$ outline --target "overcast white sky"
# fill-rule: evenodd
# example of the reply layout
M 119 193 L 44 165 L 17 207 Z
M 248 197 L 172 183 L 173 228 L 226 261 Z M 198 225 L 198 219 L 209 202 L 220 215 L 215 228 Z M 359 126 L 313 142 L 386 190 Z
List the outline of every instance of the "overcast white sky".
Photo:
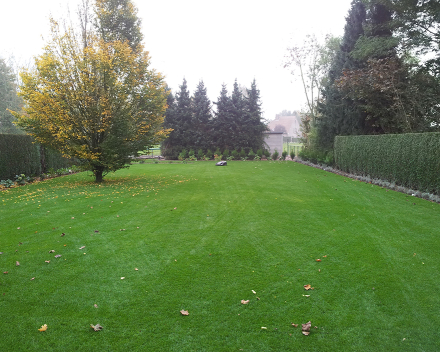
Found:
M 185 76 L 192 95 L 200 79 L 204 82 L 211 100 L 216 101 L 220 93 L 221 85 L 226 82 L 229 93 L 236 78 L 241 85 L 249 86 L 254 78 L 261 93 L 262 106 L 265 119 L 270 120 L 283 110 L 299 110 L 304 107 L 304 99 L 300 82 L 293 79 L 288 70 L 282 67 L 286 48 L 301 41 L 309 33 L 342 35 L 351 0 L 224 0 L 220 1 L 198 0 L 133 0 L 139 11 L 138 15 L 142 19 L 145 48 L 150 52 L 152 67 L 163 73 L 168 84 L 175 93 Z M 80 0 L 10 0 L 1 2 L 2 18 L 0 22 L 0 56 L 7 58 L 13 55 L 20 65 L 30 63 L 33 56 L 40 54 L 45 42 L 42 37 L 47 37 L 50 13 L 57 19 L 67 16 L 67 7 L 74 14 Z

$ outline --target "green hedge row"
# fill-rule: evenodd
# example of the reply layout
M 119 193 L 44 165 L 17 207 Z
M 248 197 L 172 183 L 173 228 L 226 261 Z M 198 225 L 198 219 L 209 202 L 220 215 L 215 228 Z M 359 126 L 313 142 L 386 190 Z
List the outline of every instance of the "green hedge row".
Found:
M 351 173 L 386 180 L 410 188 L 431 193 L 440 194 L 440 132 L 416 133 L 385 135 L 351 136 L 336 136 L 334 149 L 336 166 L 341 170 Z
M 39 175 L 43 172 L 42 167 L 41 157 L 44 157 L 43 161 L 47 169 L 53 168 L 54 169 L 64 168 L 73 165 L 71 161 L 63 157 L 57 152 L 45 148 L 42 154 L 40 148 L 40 145 L 34 143 L 31 137 L 27 135 L 0 134 L 0 180 L 6 179 L 10 179 L 14 180 L 16 174 L 25 174 L 26 176 Z

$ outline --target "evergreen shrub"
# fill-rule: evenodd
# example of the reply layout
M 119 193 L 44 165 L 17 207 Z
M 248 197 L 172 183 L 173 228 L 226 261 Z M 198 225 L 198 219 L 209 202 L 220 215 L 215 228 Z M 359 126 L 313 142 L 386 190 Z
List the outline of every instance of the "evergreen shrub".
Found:
M 339 136 L 335 138 L 335 161 L 338 168 L 349 173 L 364 175 L 389 181 L 405 187 L 431 193 L 440 194 L 440 132 L 430 132 L 428 133 L 418 133 L 358 136 Z
M 56 169 L 72 165 L 72 161 L 63 157 L 60 153 L 46 148 L 40 153 L 40 145 L 33 143 L 33 139 L 27 135 L 0 134 L 0 179 L 13 179 L 17 175 L 25 174 L 27 176 L 38 175 L 42 173 L 42 169 L 41 154 L 45 157 L 43 160 L 47 168 L 51 167 Z
M 213 158 L 213 152 L 210 150 L 212 149 L 208 149 L 205 156 L 206 156 L 207 159 L 210 160 Z
M 238 151 L 234 149 L 231 153 L 231 158 L 232 156 L 233 160 L 237 160 L 239 159 L 239 155 Z

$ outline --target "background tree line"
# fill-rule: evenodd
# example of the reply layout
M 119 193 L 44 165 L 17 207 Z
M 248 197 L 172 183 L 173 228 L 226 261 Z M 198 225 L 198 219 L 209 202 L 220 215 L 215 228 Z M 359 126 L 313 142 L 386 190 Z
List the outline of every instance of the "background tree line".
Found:
M 361 135 L 440 131 L 440 105 L 438 101 L 440 94 L 440 2 L 430 0 L 414 1 L 410 0 L 353 0 L 347 16 L 342 38 L 328 38 L 322 46 L 315 40 L 313 47 L 309 42 L 300 47 L 290 48 L 286 65 L 301 73 L 306 93 L 309 97 L 307 110 L 303 117 L 303 136 L 307 145 L 305 153 L 320 154 L 323 162 L 326 153 L 331 156 L 335 135 Z
M 167 100 L 168 106 L 163 127 L 174 130 L 169 134 L 167 139 L 162 142 L 162 154 L 169 159 L 177 159 L 182 150 L 193 150 L 199 158 L 217 150 L 223 154 L 243 150 L 248 155 L 250 151 L 254 152 L 264 147 L 264 137 L 263 132 L 268 129 L 262 119 L 261 112 L 260 92 L 257 88 L 255 80 L 251 83 L 250 89 L 240 87 L 236 80 L 230 96 L 224 84 L 216 103 L 216 109 L 213 111 L 211 102 L 208 97 L 203 81 L 199 82 L 193 95 L 188 90 L 187 83 L 185 79 L 175 95 L 170 91 Z

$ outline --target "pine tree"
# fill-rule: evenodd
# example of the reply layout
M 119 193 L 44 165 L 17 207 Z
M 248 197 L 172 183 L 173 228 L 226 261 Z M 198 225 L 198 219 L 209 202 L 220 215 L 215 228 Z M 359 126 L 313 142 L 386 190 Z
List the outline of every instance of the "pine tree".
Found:
M 247 90 L 247 98 L 245 99 L 246 111 L 246 124 L 248 132 L 248 145 L 251 149 L 255 151 L 263 147 L 264 143 L 264 136 L 263 132 L 267 130 L 267 127 L 262 120 L 262 115 L 260 97 L 260 92 L 257 88 L 255 78 L 251 84 L 251 88 Z
M 162 142 L 161 147 L 161 151 L 162 155 L 170 159 L 177 159 L 179 153 L 183 147 L 178 145 L 178 131 L 175 129 L 180 127 L 177 125 L 176 104 L 176 100 L 169 87 L 168 86 L 166 90 L 168 94 L 167 99 L 167 109 L 165 115 L 164 123 L 164 127 L 172 130 L 166 139 Z
M 181 89 L 176 95 L 176 119 L 177 125 L 175 131 L 178 138 L 178 144 L 187 148 L 191 147 L 192 139 L 193 126 L 192 111 L 192 103 L 189 90 L 188 92 L 187 82 L 184 78 L 182 84 L 179 88 Z
M 191 147 L 195 150 L 201 149 L 206 150 L 210 147 L 212 147 L 211 140 L 212 140 L 211 131 L 212 110 L 211 103 L 207 95 L 207 91 L 204 85 L 203 81 L 200 81 L 197 87 L 192 100 L 193 124 L 193 130 Z
M 233 133 L 233 126 L 232 128 L 233 117 L 232 113 L 233 107 L 232 101 L 228 94 L 225 84 L 223 84 L 221 92 L 219 97 L 216 103 L 217 109 L 214 118 L 212 122 L 212 141 L 215 146 L 223 150 L 227 148 L 230 150 L 234 150 L 236 146 L 232 144 L 232 140 L 230 137 Z

